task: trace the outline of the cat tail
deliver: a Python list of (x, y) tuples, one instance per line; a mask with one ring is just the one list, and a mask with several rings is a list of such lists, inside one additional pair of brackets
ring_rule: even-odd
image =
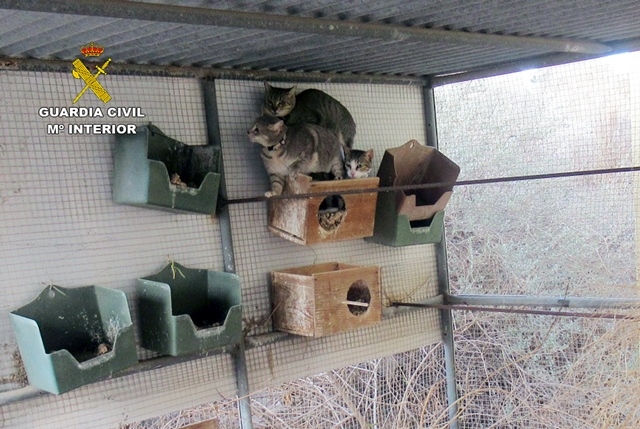
[(352, 150), (354, 141), (352, 137), (345, 138), (342, 133), (343, 132), (338, 132), (338, 134), (337, 136), (341, 144), (346, 147)]
[(347, 140), (343, 143), (349, 148), (353, 148), (354, 141), (353, 138), (348, 138), (350, 139), (345, 139)]
[(340, 147), (340, 151), (341, 161), (345, 163), (346, 159), (349, 155), (351, 149), (343, 143), (341, 141)]

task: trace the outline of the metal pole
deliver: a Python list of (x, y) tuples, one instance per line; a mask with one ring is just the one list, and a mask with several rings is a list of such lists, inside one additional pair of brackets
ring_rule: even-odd
[(478, 312), (535, 315), (563, 317), (573, 317), (599, 319), (634, 320), (633, 316), (624, 314), (608, 313), (594, 313), (542, 310), (525, 309), (503, 308), (499, 308), (487, 306), (454, 305), (442, 304), (427, 304), (413, 303), (393, 302), (392, 305), (400, 307), (407, 307), (431, 309), (452, 310), (456, 310)]
[(587, 297), (546, 297), (503, 295), (446, 295), (444, 303), (449, 305), (494, 306), (527, 306), (573, 308), (594, 309), (617, 309), (640, 308), (640, 298), (609, 298)]
[(161, 22), (168, 22), (184, 24), (267, 30), (272, 31), (363, 38), (407, 42), (445, 43), (449, 44), (486, 46), (516, 49), (529, 49), (541, 52), (564, 52), (578, 54), (601, 54), (611, 51), (607, 45), (589, 41), (552, 38), (487, 34), (376, 23), (367, 23), (321, 18), (310, 18), (298, 16), (179, 6), (174, 5), (121, 0), (49, 0), (45, 2), (40, 0), (0, 0), (0, 8), (56, 13)]
[[(233, 349), (232, 354), (234, 361), (236, 380), (238, 392), (238, 403), (241, 427), (243, 429), (253, 429), (250, 403), (248, 373), (245, 352), (244, 335), (237, 346)], [(215, 85), (215, 81), (203, 79), (202, 83), (207, 129), (208, 143), (221, 148), (220, 132), (219, 128)], [(229, 210), (229, 206), (218, 204), (218, 218), (220, 225), (224, 267), (226, 272), (235, 273), (235, 263)], [(220, 169), (221, 177), (219, 197), (226, 200), (227, 196), (222, 153), (220, 153)]]
[[(446, 386), (450, 429), (458, 429), (458, 394), (456, 380), (455, 353), (455, 348), (453, 332), (453, 317), (451, 309), (441, 309), (442, 340), (444, 351), (446, 378)], [(425, 120), (426, 136), (426, 144), (437, 149), (438, 145), (436, 113), (434, 93), (433, 87), (429, 84), (423, 89), (423, 99)], [(439, 294), (446, 297), (450, 292), (445, 234), (444, 230), (441, 239), (435, 246), (437, 266), (437, 270)]]
[[(458, 393), (456, 379), (455, 350), (453, 326), (453, 315), (451, 309), (441, 309), (442, 337), (445, 361), (447, 398), (449, 409), (449, 417), (450, 429), (458, 429)], [(444, 230), (441, 241), (436, 244), (436, 252), (438, 272), (438, 281), (440, 292), (444, 294), (449, 292), (449, 288), (446, 245)]]

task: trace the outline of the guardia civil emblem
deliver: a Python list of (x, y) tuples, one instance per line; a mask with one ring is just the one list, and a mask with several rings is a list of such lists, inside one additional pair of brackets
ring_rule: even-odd
[[(105, 70), (111, 61), (111, 57), (100, 66), (96, 65), (95, 67), (97, 71), (95, 74), (90, 71), (80, 59), (76, 59), (73, 63), (74, 69), (71, 74), (77, 79), (81, 79), (85, 84), (84, 88), (77, 94), (73, 101), (74, 104), (90, 89), (97, 97), (105, 103), (109, 102), (111, 100), (111, 96), (107, 91), (98, 81), (98, 77), (103, 74), (107, 74)], [(104, 51), (103, 47), (91, 42), (90, 44), (80, 48), (81, 53), (86, 57), (100, 57)]]

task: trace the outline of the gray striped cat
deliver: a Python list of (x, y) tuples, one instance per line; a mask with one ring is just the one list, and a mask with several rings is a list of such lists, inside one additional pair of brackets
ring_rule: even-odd
[(352, 148), (356, 129), (356, 124), (348, 110), (338, 101), (322, 91), (315, 89), (307, 89), (296, 95), (296, 86), (289, 88), (274, 87), (264, 81), (265, 93), (262, 109), (263, 114), (283, 119), (287, 126), (297, 125), (303, 123), (307, 123), (319, 125), (329, 130), (335, 134), (343, 145)]
[(250, 141), (262, 145), (261, 156), (270, 178), (271, 190), (264, 194), (268, 197), (281, 194), (287, 177), (292, 176), (317, 172), (332, 173), (336, 179), (344, 179), (344, 170), (342, 158), (342, 144), (333, 133), (320, 126), (306, 123), (297, 125), (287, 126), (284, 121), (276, 117), (265, 115), (261, 115), (247, 132)]

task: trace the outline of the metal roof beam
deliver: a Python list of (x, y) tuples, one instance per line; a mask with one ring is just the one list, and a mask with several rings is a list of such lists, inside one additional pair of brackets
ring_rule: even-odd
[(536, 50), (540, 52), (557, 52), (581, 54), (603, 54), (610, 51), (609, 46), (597, 42), (556, 38), (503, 35), (414, 27), (375, 23), (367, 23), (295, 16), (236, 11), (121, 0), (106, 1), (100, 0), (0, 0), (0, 9), (22, 10), (40, 12), (128, 19), (210, 26), (242, 28), (348, 37), (353, 37), (400, 41), (415, 41), (464, 45), (473, 45), (496, 46), (515, 49)]
[(584, 54), (576, 55), (572, 55), (565, 53), (554, 53), (550, 55), (539, 56), (509, 61), (504, 63), (481, 67), (456, 73), (448, 73), (437, 74), (430, 77), (430, 82), (434, 87), (463, 82), (478, 79), (519, 72), (525, 70), (549, 67), (598, 58), (605, 56), (629, 52), (640, 51), (640, 38), (613, 42), (609, 44), (611, 51), (605, 54), (593, 55)]

